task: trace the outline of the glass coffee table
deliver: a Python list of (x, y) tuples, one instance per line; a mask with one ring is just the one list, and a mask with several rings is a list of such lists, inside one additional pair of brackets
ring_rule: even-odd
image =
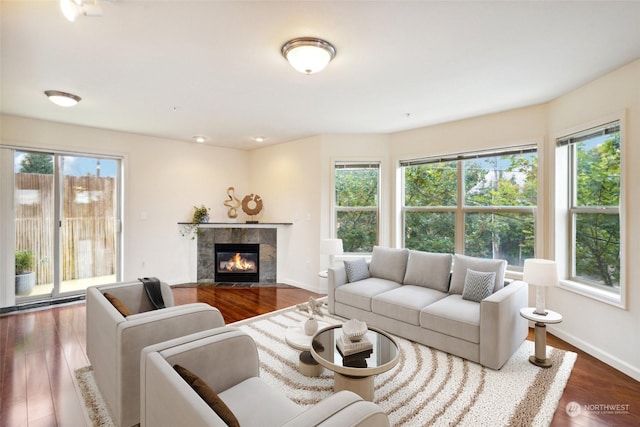
[(378, 329), (369, 327), (365, 336), (372, 344), (371, 350), (343, 357), (337, 346), (337, 340), (342, 334), (341, 325), (332, 325), (317, 332), (313, 338), (310, 350), (312, 356), (319, 364), (334, 372), (334, 391), (347, 390), (355, 392), (364, 399), (370, 401), (374, 401), (374, 379), (375, 375), (388, 371), (398, 363), (399, 357), (399, 350), (397, 344), (391, 336)]

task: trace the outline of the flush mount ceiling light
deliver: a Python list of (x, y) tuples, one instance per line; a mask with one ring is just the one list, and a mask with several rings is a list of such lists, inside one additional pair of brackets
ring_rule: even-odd
[(206, 141), (206, 137), (204, 136), (198, 135), (191, 137), (198, 143), (204, 143)]
[(336, 56), (336, 48), (328, 42), (318, 38), (302, 37), (290, 40), (283, 45), (281, 49), (282, 55), (286, 58), (293, 68), (302, 73), (311, 74), (318, 72), (325, 68), (330, 61)]
[(82, 15), (87, 16), (102, 16), (102, 8), (98, 5), (96, 0), (92, 4), (88, 4), (83, 0), (60, 0), (60, 7), (62, 12), (66, 19), (72, 22), (76, 20), (78, 16)]
[(48, 90), (43, 93), (48, 97), (50, 101), (59, 106), (68, 107), (75, 106), (82, 99), (78, 96), (73, 94), (55, 90)]

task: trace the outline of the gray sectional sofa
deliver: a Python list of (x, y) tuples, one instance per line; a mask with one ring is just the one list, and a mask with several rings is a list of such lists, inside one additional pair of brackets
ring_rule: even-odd
[(505, 282), (506, 261), (476, 258), (462, 255), (439, 254), (405, 249), (394, 249), (375, 246), (369, 264), (363, 258), (350, 261), (328, 270), (328, 307), (330, 312), (348, 318), (356, 318), (391, 333), (481, 364), (499, 370), (526, 338), (528, 331), (528, 322), (519, 315), (520, 308), (528, 306), (528, 285), (521, 281)]

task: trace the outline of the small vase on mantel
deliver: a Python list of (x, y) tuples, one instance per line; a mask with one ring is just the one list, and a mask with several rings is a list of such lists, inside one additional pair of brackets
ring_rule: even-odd
[(311, 317), (306, 320), (304, 324), (304, 328), (305, 334), (309, 336), (313, 335), (317, 332), (318, 328), (318, 321), (313, 317)]

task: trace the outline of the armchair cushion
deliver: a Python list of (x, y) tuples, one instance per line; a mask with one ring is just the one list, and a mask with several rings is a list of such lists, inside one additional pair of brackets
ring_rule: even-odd
[(195, 374), (189, 370), (177, 364), (173, 367), (178, 373), (193, 389), (216, 413), (228, 426), (235, 427), (241, 426), (233, 413), (217, 394), (201, 379)]
[(105, 292), (104, 296), (116, 309), (120, 314), (125, 317), (129, 316), (133, 314), (129, 309), (120, 299), (113, 295), (109, 293)]

